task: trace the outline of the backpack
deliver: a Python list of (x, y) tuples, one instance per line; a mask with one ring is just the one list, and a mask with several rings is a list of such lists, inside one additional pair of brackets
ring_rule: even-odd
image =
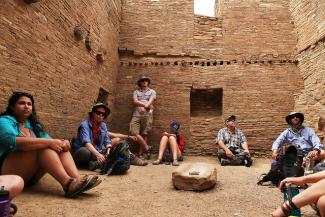
[(130, 167), (130, 154), (129, 147), (128, 143), (124, 140), (123, 140), (111, 149), (109, 154), (104, 164), (101, 166), (100, 171), (101, 174), (111, 175), (116, 174), (125, 174)]
[(303, 160), (303, 156), (304, 156), (303, 152), (294, 145), (285, 144), (279, 148), (278, 151), (278, 155), (277, 160), (272, 162), (271, 167), (271, 168), (267, 174), (263, 174), (257, 184), (262, 186), (264, 182), (268, 182), (271, 181), (274, 185), (278, 186), (280, 182), (284, 179), (288, 177), (297, 177), (302, 176), (304, 175)]

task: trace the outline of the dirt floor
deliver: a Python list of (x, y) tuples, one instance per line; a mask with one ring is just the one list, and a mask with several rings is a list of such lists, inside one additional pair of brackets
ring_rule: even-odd
[[(202, 192), (180, 191), (174, 189), (171, 180), (171, 175), (175, 168), (170, 165), (164, 165), (140, 167), (132, 166), (127, 175), (117, 176), (102, 176), (103, 182), (100, 186), (77, 198), (73, 199), (67, 199), (63, 197), (63, 192), (57, 182), (51, 177), (47, 175), (36, 185), (25, 190), (23, 194), (14, 199), (14, 203), (18, 206), (19, 210), (16, 216), (26, 217), (33, 216), (59, 216), (72, 217), (97, 216), (148, 217), (165, 216), (180, 217), (199, 216), (205, 217), (209, 216), (228, 217), (232, 216), (239, 217), (257, 217), (270, 216), (270, 214), (281, 202), (283, 196), (278, 189), (265, 186), (261, 187), (256, 185), (259, 175), (269, 169), (269, 160), (263, 159), (256, 159), (252, 167), (248, 168), (242, 166), (234, 167), (231, 166), (221, 167), (214, 157), (186, 157), (185, 162), (208, 162), (216, 165), (218, 173), (218, 182), (215, 188)], [(305, 217), (312, 217), (317, 215), (309, 206), (301, 210)], [(84, 174), (89, 173), (86, 171), (80, 171)]]

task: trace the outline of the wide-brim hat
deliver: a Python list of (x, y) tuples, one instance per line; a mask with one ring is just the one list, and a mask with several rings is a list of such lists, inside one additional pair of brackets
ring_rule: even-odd
[(101, 102), (97, 103), (94, 105), (93, 106), (91, 110), (92, 111), (88, 113), (95, 112), (97, 108), (101, 107), (105, 109), (105, 119), (110, 113), (110, 109), (107, 104)]
[(225, 118), (226, 122), (231, 121), (236, 121), (236, 116), (234, 115), (230, 115)]
[(290, 120), (295, 116), (299, 118), (301, 121), (302, 124), (304, 121), (304, 115), (302, 113), (298, 112), (292, 112), (288, 115), (287, 115), (285, 119), (286, 121), (289, 125), (291, 124)]
[(140, 86), (140, 82), (144, 81), (148, 81), (148, 85), (149, 83), (150, 85), (151, 81), (150, 77), (144, 75), (140, 77), (137, 82), (137, 85)]

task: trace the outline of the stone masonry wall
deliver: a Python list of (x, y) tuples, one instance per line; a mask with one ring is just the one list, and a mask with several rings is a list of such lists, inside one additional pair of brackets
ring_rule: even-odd
[[(296, 64), (295, 56), (296, 52), (296, 38), (288, 7), (288, 2), (284, 0), (254, 0), (244, 1), (224, 0), (219, 3), (218, 17), (212, 18), (194, 15), (193, 11), (193, 1), (173, 1), (161, 0), (157, 1), (131, 0), (125, 0), (123, 6), (120, 42), (119, 46), (121, 64), (119, 68), (116, 104), (119, 108), (113, 118), (112, 127), (116, 130), (127, 132), (132, 112), (132, 92), (136, 88), (135, 83), (138, 77), (143, 74), (150, 76), (153, 80), (152, 86), (158, 93), (157, 98), (153, 130), (149, 138), (150, 143), (157, 149), (161, 131), (168, 127), (168, 123), (173, 119), (178, 119), (183, 123), (182, 129), (185, 135), (188, 154), (215, 154), (214, 140), (218, 130), (224, 126), (224, 116), (234, 114), (238, 116), (238, 124), (247, 136), (251, 149), (260, 154), (270, 153), (270, 148), (273, 141), (286, 126), (284, 118), (294, 107), (293, 95), (299, 92), (302, 87), (302, 82)], [(222, 114), (213, 116), (202, 111), (202, 116), (190, 117), (190, 94), (192, 89), (210, 90), (223, 88)]]
[[(13, 91), (26, 91), (31, 93), (35, 96), (37, 110), (41, 120), (45, 125), (52, 136), (70, 138), (75, 133), (80, 121), (86, 117), (89, 110), (97, 98), (100, 87), (110, 93), (109, 100), (114, 100), (116, 75), (118, 68), (118, 39), (121, 17), (121, 0), (91, 1), (87, 0), (81, 1), (76, 0), (40, 1), (29, 5), (20, 0), (16, 1), (1, 1), (0, 6), (0, 72), (1, 76), (0, 83), (0, 110), (4, 111), (9, 97)], [(84, 40), (89, 30), (92, 50), (90, 53), (85, 46), (85, 40), (78, 41), (74, 36), (74, 29), (79, 24)], [(106, 59), (102, 64), (96, 60), (96, 55), (99, 50), (106, 52)]]
[[(298, 55), (297, 57), (299, 61), (298, 67), (299, 67), (304, 84), (304, 89), (301, 94), (296, 97), (295, 104), (296, 109), (305, 113), (306, 117), (306, 124), (317, 130), (317, 125), (320, 115), (325, 112), (325, 21), (325, 2), (322, 0), (311, 0), (305, 1), (291, 0), (290, 5), (290, 9), (295, 25), (298, 37), (298, 42), (297, 46), (298, 50)], [(318, 132), (322, 138), (324, 137), (324, 133)]]
[[(191, 62), (172, 62), (162, 59), (155, 62), (144, 60), (131, 61), (122, 59), (118, 74), (124, 79), (119, 79), (117, 86), (119, 90), (116, 99), (117, 110), (113, 118), (113, 130), (118, 130), (127, 133), (132, 112), (132, 92), (136, 87), (135, 82), (141, 74), (149, 75), (152, 79), (151, 87), (157, 91), (157, 100), (155, 104), (154, 119), (154, 126), (149, 138), (150, 143), (157, 149), (161, 132), (167, 129), (170, 121), (175, 119), (181, 121), (182, 127), (186, 140), (187, 153), (194, 154), (215, 154), (214, 140), (219, 129), (224, 126), (224, 116), (236, 113), (238, 117), (238, 124), (247, 136), (251, 148), (255, 153), (263, 154), (269, 151), (271, 143), (286, 126), (284, 118), (293, 108), (293, 94), (303, 86), (296, 72), (296, 67), (293, 63), (253, 64), (231, 63), (227, 65), (203, 65), (188, 64)], [(190, 117), (190, 93), (192, 89), (216, 89), (223, 88), (222, 115), (210, 116), (205, 115)], [(297, 83), (291, 83), (293, 78)]]

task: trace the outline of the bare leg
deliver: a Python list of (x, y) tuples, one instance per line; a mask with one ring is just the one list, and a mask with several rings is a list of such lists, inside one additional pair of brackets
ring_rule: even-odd
[(167, 136), (163, 136), (160, 141), (159, 150), (158, 159), (152, 163), (155, 165), (157, 165), (161, 163), (162, 161), (162, 159), (166, 150), (168, 142), (168, 138)]
[(173, 159), (173, 160), (177, 160), (180, 156), (181, 155), (181, 151), (179, 150), (177, 142), (175, 137), (174, 136), (170, 136), (169, 139), (169, 144), (171, 151)]
[(163, 157), (166, 150), (168, 141), (168, 137), (167, 136), (163, 136), (161, 139), (159, 149), (158, 159), (161, 160), (162, 160)]
[(322, 217), (325, 217), (325, 196), (321, 196), (318, 201), (317, 204), (317, 206), (319, 210)]
[[(32, 179), (38, 171), (42, 170), (47, 172), (53, 176), (62, 186), (65, 186), (70, 178), (61, 162), (59, 155), (54, 151), (50, 149), (44, 149), (44, 150), (24, 152), (14, 152), (9, 154), (5, 159), (2, 166), (2, 174), (14, 174), (18, 175), (22, 177), (26, 183)], [(16, 165), (22, 165), (18, 167)], [(42, 167), (38, 166), (41, 165)]]
[(4, 186), (6, 191), (7, 189), (10, 193), (10, 197), (11, 199), (15, 197), (20, 193), (21, 193), (24, 187), (24, 183), (23, 179), (19, 176), (15, 175), (1, 175), (0, 178), (0, 186)]
[(133, 135), (137, 137), (137, 141), (140, 145), (140, 154), (139, 152), (140, 156), (143, 152), (144, 151), (148, 150), (149, 146), (148, 148), (148, 145), (144, 139), (140, 134), (136, 134), (138, 135)]
[(64, 168), (66, 172), (70, 177), (75, 178), (80, 178), (80, 175), (78, 170), (75, 164), (71, 154), (69, 151), (65, 151), (67, 152), (61, 152), (59, 155), (59, 157)]
[[(325, 196), (325, 179), (322, 179), (297, 195), (292, 199), (292, 202), (299, 208), (311, 203), (317, 203), (317, 207), (318, 205), (317, 201), (320, 199), (320, 198)], [(276, 217), (280, 216), (283, 216), (282, 212), (280, 207), (272, 213), (272, 216)], [(319, 202), (320, 206), (325, 205), (322, 203), (323, 199)]]
[(112, 141), (112, 145), (113, 147), (117, 145), (121, 140), (120, 138), (116, 137), (117, 138), (114, 138), (110, 141)]

